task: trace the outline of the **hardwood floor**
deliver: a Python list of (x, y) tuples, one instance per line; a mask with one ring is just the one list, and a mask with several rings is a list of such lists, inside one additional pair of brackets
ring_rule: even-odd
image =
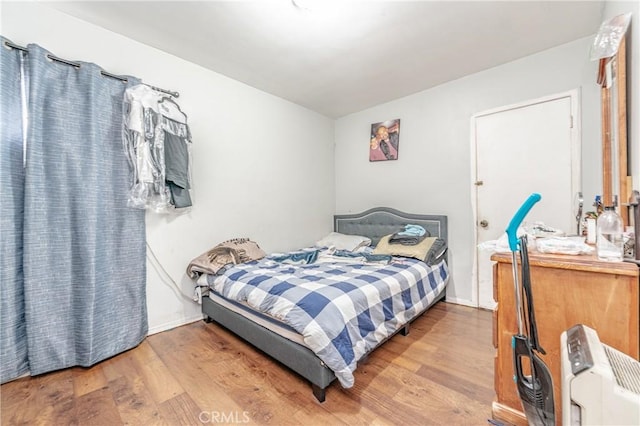
[(446, 303), (440, 303), (413, 322), (409, 336), (396, 335), (368, 357), (355, 373), (355, 386), (345, 390), (335, 381), (327, 390), (325, 403), (319, 404), (313, 396), (308, 382), (214, 323), (198, 322), (150, 336), (138, 347), (89, 368), (72, 368), (31, 378), (23, 378), (1, 386), (1, 424), (6, 425), (38, 424), (55, 425), (200, 425), (204, 424), (355, 425), (486, 425), (491, 415), (491, 403), (494, 398), (492, 328), (492, 312)]

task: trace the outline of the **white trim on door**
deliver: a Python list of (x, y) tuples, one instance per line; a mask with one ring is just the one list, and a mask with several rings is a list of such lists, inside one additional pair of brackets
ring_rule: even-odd
[(478, 259), (477, 250), (478, 241), (477, 188), (476, 182), (477, 178), (477, 150), (476, 127), (476, 119), (493, 114), (525, 107), (569, 97), (570, 101), (572, 125), (571, 140), (572, 174), (571, 183), (572, 193), (577, 194), (581, 189), (581, 134), (580, 89), (574, 89), (569, 91), (491, 109), (475, 114), (471, 117), (470, 132), (471, 156), (471, 200), (474, 232), (473, 237), (474, 244), (472, 274), (472, 294), (471, 305), (479, 307)]

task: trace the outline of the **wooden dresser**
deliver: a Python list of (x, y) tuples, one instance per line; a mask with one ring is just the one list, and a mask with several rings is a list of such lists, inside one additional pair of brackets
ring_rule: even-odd
[[(640, 353), (639, 275), (638, 266), (632, 263), (598, 261), (595, 256), (574, 256), (531, 253), (529, 257), (534, 304), (540, 344), (547, 354), (540, 357), (551, 371), (554, 388), (554, 399), (557, 424), (562, 424), (560, 374), (561, 367), (560, 336), (563, 331), (578, 323), (586, 325), (596, 330), (601, 341), (637, 359)], [(492, 415), (496, 419), (517, 425), (527, 424), (513, 378), (514, 374), (511, 340), (517, 329), (511, 253), (493, 254), (494, 297), (498, 304), (494, 316), (493, 343), (496, 349), (495, 366), (495, 385), (496, 399), (493, 404)]]

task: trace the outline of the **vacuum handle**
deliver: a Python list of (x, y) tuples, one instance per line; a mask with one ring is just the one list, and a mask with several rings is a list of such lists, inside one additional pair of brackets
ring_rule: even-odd
[(518, 247), (517, 230), (524, 218), (535, 204), (541, 199), (541, 195), (537, 193), (532, 193), (528, 198), (522, 205), (513, 217), (510, 222), (506, 230), (507, 235), (510, 249), (513, 252), (517, 251)]

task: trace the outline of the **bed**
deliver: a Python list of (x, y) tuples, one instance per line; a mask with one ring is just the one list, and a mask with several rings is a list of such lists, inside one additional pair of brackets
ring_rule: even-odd
[[(350, 372), (356, 368), (352, 366), (397, 333), (408, 334), (410, 323), (436, 303), (444, 299), (446, 284), (449, 278), (446, 262), (448, 253), (445, 249), (435, 261), (433, 266), (428, 266), (423, 262), (402, 258), (393, 264), (395, 268), (429, 268), (428, 278), (424, 278), (424, 285), (431, 293), (427, 296), (421, 294), (422, 299), (415, 306), (407, 304), (407, 311), (399, 318), (388, 318), (394, 325), (385, 325), (391, 332), (381, 334), (374, 342), (354, 343), (352, 348), (341, 348), (358, 352), (350, 358), (349, 371), (333, 365), (337, 362), (325, 353), (317, 354), (318, 348), (306, 343), (299, 330), (268, 315), (254, 311), (245, 304), (227, 298), (212, 289), (209, 295), (202, 300), (202, 311), (207, 322), (213, 321), (226, 328), (308, 380), (318, 401), (324, 402), (327, 388), (337, 377), (344, 387), (348, 387)], [(390, 208), (381, 207), (368, 210), (359, 214), (339, 215), (334, 216), (334, 231), (343, 234), (365, 236), (371, 239), (371, 246), (375, 246), (384, 236), (401, 231), (406, 224), (421, 225), (431, 236), (447, 241), (447, 217), (442, 215), (409, 214)], [(314, 280), (308, 273), (324, 274), (325, 270), (337, 275), (347, 286), (351, 286), (350, 271), (324, 266), (312, 266), (316, 269), (306, 271), (304, 276)], [(298, 273), (293, 264), (289, 269), (276, 269), (286, 267), (279, 264), (263, 263), (261, 273), (272, 273), (271, 279), (275, 279), (278, 274)], [(374, 276), (376, 281), (391, 281), (393, 286), (397, 285), (393, 278), (387, 278), (385, 274), (392, 275), (388, 270), (366, 265), (365, 269), (376, 271), (366, 276)], [(248, 273), (250, 264), (229, 273), (231, 278)], [(207, 276), (208, 283), (220, 283), (220, 277)], [(222, 289), (221, 284), (216, 287), (221, 293), (229, 295), (229, 289)], [(399, 276), (411, 275), (408, 270), (397, 271)], [(235, 281), (225, 278), (224, 280), (234, 285)], [(263, 279), (253, 277), (253, 281)], [(308, 283), (313, 287), (315, 283)]]

